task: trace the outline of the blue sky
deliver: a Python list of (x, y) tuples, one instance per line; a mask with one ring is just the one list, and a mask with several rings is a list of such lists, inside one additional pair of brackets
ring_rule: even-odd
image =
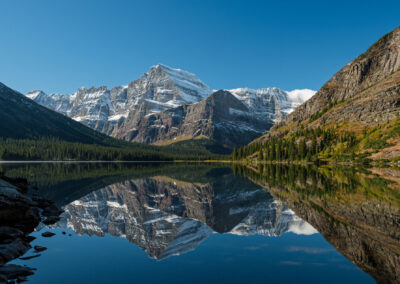
[(41, 89), (47, 92), (70, 93), (82, 86), (114, 86), (128, 83), (147, 71), (150, 66), (160, 63), (187, 70), (196, 74), (213, 89), (245, 87), (257, 88), (274, 86), (289, 90), (297, 88), (317, 89), (345, 64), (364, 51), (379, 38), (400, 25), (400, 1), (277, 1), (218, 1), (198, 0), (123, 1), (27, 0), (11, 1), (0, 0), (0, 82), (24, 93), (34, 89)]

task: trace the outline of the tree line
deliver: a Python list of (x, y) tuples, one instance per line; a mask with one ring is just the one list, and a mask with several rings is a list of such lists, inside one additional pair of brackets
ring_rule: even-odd
[(356, 144), (356, 137), (354, 133), (350, 132), (344, 132), (338, 135), (333, 128), (323, 129), (320, 127), (312, 129), (300, 127), (296, 132), (285, 138), (281, 138), (273, 137), (264, 142), (255, 143), (242, 147), (233, 149), (232, 160), (241, 160), (256, 155), (257, 161), (318, 161), (321, 156), (338, 158), (345, 153), (355, 154), (351, 150)]
[(150, 150), (138, 148), (124, 148), (105, 146), (90, 144), (77, 143), (62, 141), (55, 139), (22, 140), (10, 139), (0, 139), (0, 160), (80, 160), (85, 161), (90, 160), (113, 161), (156, 161), (168, 161), (173, 159), (170, 156)]
[(40, 160), (79, 161), (158, 161), (189, 160), (199, 160), (226, 159), (227, 155), (215, 154), (207, 150), (204, 145), (191, 143), (189, 146), (185, 144), (170, 146), (158, 146), (136, 143), (126, 143), (121, 146), (107, 146), (63, 141), (55, 138), (41, 138), (36, 140), (0, 138), (0, 160), (27, 160), (31, 161)]

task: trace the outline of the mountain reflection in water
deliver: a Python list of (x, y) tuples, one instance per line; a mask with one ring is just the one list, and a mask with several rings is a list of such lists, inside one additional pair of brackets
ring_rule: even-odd
[[(11, 176), (25, 176), (39, 186), (41, 195), (53, 200), (65, 210), (58, 222), (49, 229), (66, 228), (75, 231), (78, 235), (103, 236), (107, 235), (124, 238), (146, 252), (149, 257), (159, 260), (170, 260), (172, 256), (183, 255), (198, 248), (201, 242), (218, 232), (222, 236), (285, 236), (287, 232), (310, 237), (321, 234), (337, 251), (380, 283), (398, 283), (400, 278), (400, 171), (392, 168), (369, 168), (296, 166), (282, 165), (266, 165), (254, 168), (235, 165), (179, 164), (81, 164), (5, 165), (0, 166)], [(323, 252), (331, 251), (328, 247), (316, 249), (308, 247), (289, 246), (282, 250), (288, 252), (306, 252), (309, 256), (316, 255), (316, 251)], [(284, 259), (278, 255), (273, 258), (282, 265), (295, 268), (299, 263)], [(297, 279), (305, 283), (317, 274)], [(333, 264), (326, 262), (321, 264), (336, 269)], [(232, 269), (228, 266), (220, 269)]]
[(299, 234), (313, 234), (317, 231), (297, 216), (281, 202), (273, 198), (266, 190), (256, 187), (250, 182), (243, 179), (239, 182), (231, 173), (224, 177), (224, 183), (219, 182), (199, 184), (180, 181), (165, 177), (159, 176), (143, 179), (131, 180), (111, 185), (93, 192), (69, 204), (64, 207), (65, 212), (56, 226), (64, 228), (69, 228), (80, 234), (103, 236), (108, 233), (114, 236), (123, 237), (139, 246), (147, 252), (149, 256), (158, 259), (163, 259), (173, 255), (179, 255), (196, 248), (200, 242), (214, 232), (241, 235), (250, 235), (257, 234), (269, 236), (278, 236), (286, 232), (293, 232)]

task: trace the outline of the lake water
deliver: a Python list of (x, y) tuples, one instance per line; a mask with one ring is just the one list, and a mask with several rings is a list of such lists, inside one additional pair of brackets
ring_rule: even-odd
[[(1, 164), (0, 169), (10, 176), (22, 176), (38, 186), (41, 195), (52, 200), (64, 210), (60, 221), (48, 227), (40, 225), (32, 235), (37, 238), (31, 244), (48, 247), (40, 256), (27, 260), (15, 260), (11, 262), (38, 269), (28, 278), (31, 283), (250, 283), (354, 283), (395, 282), (399, 280), (400, 249), (399, 172), (394, 169), (319, 168), (269, 165), (253, 169), (237, 166), (213, 164), (53, 163), (39, 164)], [(55, 236), (46, 239), (40, 235), (46, 231), (55, 232)], [(35, 255), (31, 250), (25, 256)]]

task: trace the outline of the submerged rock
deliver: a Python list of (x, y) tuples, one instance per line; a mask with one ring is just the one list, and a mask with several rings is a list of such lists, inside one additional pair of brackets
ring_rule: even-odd
[(46, 237), (51, 237), (55, 235), (55, 233), (49, 232), (48, 231), (43, 233), (42, 232), (42, 236), (48, 238)]
[(38, 254), (34, 255), (25, 257), (20, 257), (19, 259), (23, 260), (27, 260), (38, 257), (42, 254)]
[(36, 245), (34, 247), (35, 252), (41, 252), (47, 250), (47, 248), (42, 246)]

